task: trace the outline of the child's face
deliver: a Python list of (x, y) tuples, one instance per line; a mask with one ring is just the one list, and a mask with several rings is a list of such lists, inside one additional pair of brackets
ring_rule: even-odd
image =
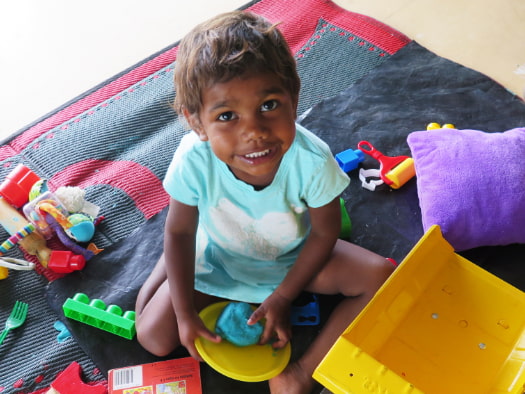
[(203, 101), (199, 118), (201, 122), (189, 119), (191, 125), (203, 141), (208, 140), (215, 155), (228, 166), (238, 179), (255, 186), (265, 186), (271, 183), (279, 167), (280, 162), (294, 140), (297, 102), (282, 85), (277, 77), (272, 74), (256, 74), (250, 73), (223, 83), (216, 83), (203, 92)]

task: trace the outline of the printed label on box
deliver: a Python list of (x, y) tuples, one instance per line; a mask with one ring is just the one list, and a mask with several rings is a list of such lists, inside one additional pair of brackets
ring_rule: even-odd
[(109, 394), (202, 394), (199, 362), (191, 357), (182, 358), (115, 369), (110, 370), (108, 376)]

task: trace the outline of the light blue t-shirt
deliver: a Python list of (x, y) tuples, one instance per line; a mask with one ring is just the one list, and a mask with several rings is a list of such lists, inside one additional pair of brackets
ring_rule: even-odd
[(340, 195), (348, 185), (350, 179), (339, 167), (326, 143), (298, 124), (296, 136), (290, 148), (284, 156), (272, 183), (260, 191), (236, 178), (225, 163), (221, 161), (214, 155), (208, 141), (200, 141), (196, 133), (192, 132), (184, 136), (169, 167), (163, 185), (172, 198), (185, 204), (198, 207), (199, 215), (196, 249), (195, 289), (204, 293), (240, 301), (259, 303), (269, 296), (281, 282), (295, 261), (310, 230), (308, 207), (321, 207)]

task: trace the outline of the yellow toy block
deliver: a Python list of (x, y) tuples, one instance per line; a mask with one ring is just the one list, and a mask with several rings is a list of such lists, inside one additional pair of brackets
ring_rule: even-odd
[(432, 226), (421, 239), (361, 313), (340, 337), (314, 372), (313, 377), (334, 393), (448, 394), (483, 393), (500, 394), (504, 393), (521, 394), (525, 392), (525, 293), (505, 282), (454, 252), (452, 247), (444, 240), (438, 226)]

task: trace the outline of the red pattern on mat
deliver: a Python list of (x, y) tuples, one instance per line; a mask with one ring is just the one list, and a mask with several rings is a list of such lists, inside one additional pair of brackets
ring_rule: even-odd
[(61, 186), (77, 186), (81, 188), (85, 188), (89, 186), (105, 184), (121, 189), (134, 201), (137, 207), (143, 214), (147, 220), (159, 212), (169, 204), (169, 195), (165, 192), (160, 179), (147, 168), (135, 162), (129, 161), (108, 161), (91, 159), (79, 162), (65, 168), (51, 177), (48, 182), (53, 190)]
[[(331, 23), (361, 37), (391, 55), (408, 43), (410, 39), (397, 31), (370, 17), (348, 11), (327, 0), (262, 0), (247, 9), (263, 16), (274, 22), (284, 21), (280, 27), (295, 54), (308, 40), (315, 30), (319, 17)], [(79, 99), (68, 106), (31, 127), (15, 138), (8, 144), (0, 147), (0, 160), (4, 160), (19, 153), (36, 138), (57, 126), (77, 116), (119, 93), (175, 61), (178, 47), (174, 47), (169, 49), (88, 95)], [(305, 13), (312, 17), (304, 18)]]
[[(401, 33), (374, 19), (364, 15), (345, 10), (334, 3), (326, 0), (294, 0), (290, 1), (276, 0), (267, 0), (254, 4), (249, 10), (261, 15), (274, 23), (283, 22), (279, 27), (285, 36), (294, 54), (302, 48), (315, 30), (319, 18), (321, 18), (345, 30), (362, 38), (388, 53), (392, 55), (408, 43), (410, 39)], [(309, 18), (304, 18), (305, 14), (309, 14)]]

